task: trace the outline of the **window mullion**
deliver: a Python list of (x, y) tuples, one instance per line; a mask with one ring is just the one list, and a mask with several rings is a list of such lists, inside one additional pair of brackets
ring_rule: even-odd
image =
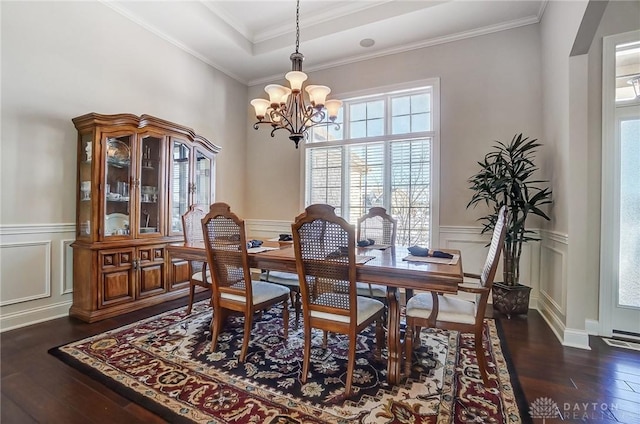
[(389, 141), (385, 141), (384, 146), (384, 157), (383, 161), (384, 165), (384, 171), (383, 180), (385, 197), (384, 200), (384, 206), (390, 215), (391, 213), (392, 185), (391, 176), (392, 163), (391, 162), (391, 144)]
[(341, 200), (342, 206), (340, 215), (347, 220), (348, 216), (344, 214), (349, 210), (350, 206), (349, 198), (350, 192), (350, 169), (349, 165), (350, 161), (350, 156), (351, 154), (347, 146), (342, 146), (342, 172), (341, 179), (342, 183), (341, 192)]

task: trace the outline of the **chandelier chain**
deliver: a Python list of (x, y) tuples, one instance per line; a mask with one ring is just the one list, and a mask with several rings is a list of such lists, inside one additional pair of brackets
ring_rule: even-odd
[(296, 37), (295, 52), (298, 53), (299, 51), (299, 38), (300, 34), (299, 27), (299, 16), (300, 4), (300, 0), (297, 0), (296, 11)]

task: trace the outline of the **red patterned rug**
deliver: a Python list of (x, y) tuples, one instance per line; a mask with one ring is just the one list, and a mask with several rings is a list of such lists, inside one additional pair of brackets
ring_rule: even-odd
[(322, 332), (314, 332), (311, 374), (304, 385), (300, 381), (303, 347), (302, 328), (296, 329), (292, 318), (288, 341), (282, 338), (281, 310), (274, 308), (255, 320), (249, 351), (244, 365), (237, 362), (242, 336), (242, 318), (230, 318), (219, 340), (216, 352), (210, 353), (210, 331), (211, 311), (206, 300), (195, 305), (191, 316), (185, 316), (184, 307), (120, 328), (50, 350), (55, 356), (171, 422), (224, 423), (463, 423), (508, 423), (529, 422), (526, 402), (510, 369), (495, 320), (485, 320), (485, 329), (488, 339), (490, 385), (486, 388), (482, 383), (474, 352), (472, 335), (439, 330), (424, 329), (421, 335), (421, 346), (416, 348), (412, 375), (397, 386), (386, 385), (386, 362), (376, 362), (373, 357), (374, 328), (367, 330), (358, 338), (357, 359), (353, 382), (355, 392), (348, 400), (343, 396), (348, 342), (344, 336), (330, 334), (327, 350), (322, 348)]

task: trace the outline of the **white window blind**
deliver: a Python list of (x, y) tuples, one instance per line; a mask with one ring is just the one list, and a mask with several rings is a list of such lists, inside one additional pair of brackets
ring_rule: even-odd
[(434, 140), (438, 138), (434, 116), (434, 86), (423, 86), (419, 88), (345, 100), (339, 118), (342, 124), (340, 130), (335, 130), (331, 123), (314, 128), (309, 141), (306, 145), (306, 170), (305, 204), (326, 203), (336, 207), (336, 212), (353, 224), (373, 206), (385, 207), (398, 221), (397, 244), (430, 246), (433, 225), (431, 211), (435, 209), (432, 182)]

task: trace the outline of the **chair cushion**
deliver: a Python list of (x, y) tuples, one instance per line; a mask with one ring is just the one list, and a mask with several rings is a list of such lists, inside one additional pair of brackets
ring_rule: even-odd
[(279, 284), (292, 287), (299, 287), (298, 274), (276, 271), (269, 271), (268, 273), (266, 272), (261, 273), (260, 278), (263, 281)]
[[(203, 282), (203, 280), (202, 271), (194, 273), (191, 277), (191, 279), (194, 280), (198, 281)], [(211, 276), (210, 271), (207, 271), (206, 276), (207, 276), (207, 280), (206, 283), (211, 284)]]
[[(259, 304), (281, 296), (285, 294), (289, 294), (290, 290), (288, 288), (281, 285), (258, 281), (252, 281), (253, 304)], [(221, 292), (221, 298), (245, 303), (246, 299), (245, 296), (242, 296)]]
[[(357, 324), (359, 325), (384, 308), (384, 304), (377, 300), (369, 297), (359, 296), (357, 298)], [(348, 316), (326, 313), (327, 312), (311, 311), (310, 316), (322, 319), (347, 323), (350, 321)], [(322, 298), (325, 294), (318, 296), (318, 302), (321, 304)]]
[[(454, 295), (450, 296), (446, 296), (438, 295), (438, 314), (436, 319), (440, 321), (467, 324), (474, 324), (476, 316), (477, 308), (476, 303), (471, 301), (466, 300)], [(406, 305), (406, 315), (409, 317), (415, 317), (427, 319), (431, 313), (433, 306), (432, 293), (420, 293), (409, 299)]]
[(373, 294), (373, 297), (382, 298), (386, 298), (387, 294), (387, 287), (383, 285), (377, 284), (371, 284), (371, 291), (370, 291), (368, 283), (358, 282), (356, 283), (357, 291), (358, 296), (371, 296), (371, 292)]

